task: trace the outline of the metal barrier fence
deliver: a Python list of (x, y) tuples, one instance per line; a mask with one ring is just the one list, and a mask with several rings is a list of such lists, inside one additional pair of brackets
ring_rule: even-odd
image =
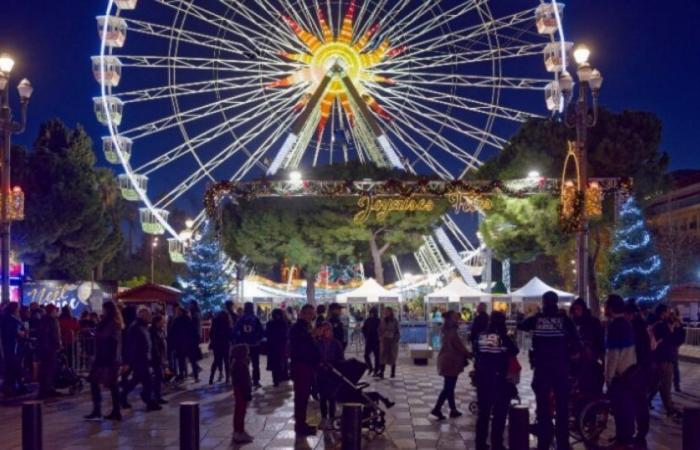
[(79, 374), (84, 375), (88, 374), (95, 356), (95, 335), (93, 330), (82, 330), (72, 335), (72, 337), (67, 339), (65, 334), (63, 335), (64, 339), (62, 352), (69, 367)]
[(693, 346), (700, 346), (700, 328), (692, 328), (688, 327), (686, 330), (686, 337), (685, 344)]

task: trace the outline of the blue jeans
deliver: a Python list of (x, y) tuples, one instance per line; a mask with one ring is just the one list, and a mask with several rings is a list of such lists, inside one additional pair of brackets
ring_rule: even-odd
[(613, 379), (610, 387), (609, 392), (616, 428), (616, 439), (619, 444), (631, 444), (633, 440), (635, 425), (635, 396), (633, 391), (630, 387), (629, 383), (625, 383), (620, 377)]

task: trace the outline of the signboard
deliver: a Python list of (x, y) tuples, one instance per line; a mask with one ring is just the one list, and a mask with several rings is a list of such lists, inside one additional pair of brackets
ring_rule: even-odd
[(72, 283), (58, 280), (41, 280), (43, 281), (27, 282), (23, 284), (23, 304), (27, 305), (32, 302), (36, 302), (40, 304), (54, 304), (60, 307), (67, 306), (71, 308), (74, 315), (79, 315), (84, 310), (101, 311), (101, 306), (104, 301), (111, 300), (113, 295), (117, 288), (116, 283), (81, 281)]

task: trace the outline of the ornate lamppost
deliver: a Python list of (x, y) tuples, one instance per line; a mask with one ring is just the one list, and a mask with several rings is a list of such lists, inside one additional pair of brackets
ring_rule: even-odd
[(9, 103), (9, 95), (10, 75), (15, 63), (13, 59), (6, 54), (1, 54), (0, 59), (0, 131), (2, 138), (0, 153), (0, 163), (2, 167), (0, 174), (0, 259), (2, 281), (1, 300), (3, 304), (10, 302), (10, 282), (9, 277), (10, 255), (10, 228), (12, 218), (10, 200), (12, 194), (11, 185), (11, 136), (23, 132), (26, 126), (27, 111), (29, 100), (33, 92), (33, 88), (27, 79), (23, 79), (17, 87), (20, 98), (21, 112), (21, 122), (14, 121)]
[[(589, 65), (590, 50), (584, 46), (578, 46), (574, 52), (574, 58), (577, 64), (577, 77), (579, 82), (578, 97), (576, 101), (572, 101), (574, 90), (574, 79), (567, 71), (562, 76), (559, 82), (562, 93), (568, 106), (565, 113), (565, 122), (567, 126), (576, 130), (576, 139), (572, 149), (579, 166), (578, 174), (577, 187), (585, 205), (585, 198), (589, 190), (587, 143), (587, 130), (597, 124), (599, 109), (598, 100), (603, 78), (600, 72)], [(576, 274), (578, 295), (590, 305), (590, 298), (588, 286), (589, 269), (588, 264), (588, 218), (584, 207), (580, 216), (580, 223), (577, 229)]]

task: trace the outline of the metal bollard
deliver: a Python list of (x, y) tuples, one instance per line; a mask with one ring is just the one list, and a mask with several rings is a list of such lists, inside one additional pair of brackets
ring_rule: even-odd
[(199, 450), (200, 439), (199, 402), (180, 402), (180, 450)]
[(355, 403), (348, 403), (343, 405), (341, 426), (342, 450), (360, 450), (362, 447), (362, 426), (361, 422), (362, 418), (362, 405)]
[(22, 450), (42, 450), (43, 446), (42, 412), (42, 402), (36, 401), (31, 401), (22, 403)]
[(525, 405), (515, 405), (510, 408), (509, 421), (508, 444), (508, 448), (511, 450), (529, 450), (529, 408)]
[(700, 449), (700, 433), (698, 433), (698, 429), (700, 429), (700, 408), (694, 407), (696, 408), (684, 408), (683, 413), (682, 444), (682, 450), (695, 450)]

